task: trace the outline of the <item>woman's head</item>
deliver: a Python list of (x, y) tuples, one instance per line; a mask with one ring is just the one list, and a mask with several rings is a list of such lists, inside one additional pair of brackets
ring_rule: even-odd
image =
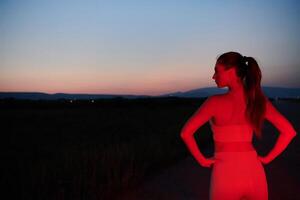
[(216, 67), (223, 68), (223, 71), (226, 71), (225, 75), (228, 75), (224, 78), (230, 78), (230, 79), (226, 81), (235, 81), (234, 79), (242, 83), (245, 89), (249, 89), (250, 85), (255, 85), (256, 87), (260, 87), (261, 77), (261, 72), (259, 67), (255, 59), (251, 57), (248, 57), (244, 56), (237, 52), (228, 52), (221, 55), (217, 58)]
[(234, 84), (237, 83), (242, 85), (241, 79), (236, 75), (236, 68), (234, 67), (227, 67), (223, 64), (219, 63), (216, 63), (215, 68), (215, 72), (212, 78), (214, 79), (217, 85), (217, 87), (222, 88), (228, 86), (226, 87), (230, 87)]
[(247, 99), (247, 107), (246, 116), (247, 118), (253, 126), (256, 133), (259, 138), (261, 137), (261, 130), (264, 119), (266, 98), (262, 91), (261, 86), (261, 77), (262, 79), (261, 71), (255, 59), (251, 57), (244, 56), (237, 52), (228, 52), (221, 55), (217, 58), (215, 69), (215, 73), (213, 76), (218, 86), (218, 87), (222, 87), (229, 86), (235, 82), (242, 85)]

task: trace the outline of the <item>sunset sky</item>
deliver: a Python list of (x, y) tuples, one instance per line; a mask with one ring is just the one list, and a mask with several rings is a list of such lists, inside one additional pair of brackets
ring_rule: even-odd
[(300, 87), (299, 75), (300, 71), (300, 1), (295, 0), (243, 1), (217, 1), (183, 0), (179, 1), (163, 0), (110, 1), (92, 0), (35, 0), (0, 0), (0, 91), (5, 92), (84, 93), (103, 94), (134, 94), (157, 95), (171, 92), (184, 91), (204, 87), (217, 87), (212, 79), (216, 57), (221, 54), (228, 51), (237, 51), (246, 56), (251, 56), (258, 60), (262, 73), (262, 86)]

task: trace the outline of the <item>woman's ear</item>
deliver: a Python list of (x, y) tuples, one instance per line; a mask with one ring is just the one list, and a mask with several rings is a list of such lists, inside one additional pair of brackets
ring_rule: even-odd
[(232, 74), (231, 75), (231, 76), (235, 76), (236, 77), (237, 76), (236, 67), (230, 67), (232, 68), (228, 69), (228, 73)]

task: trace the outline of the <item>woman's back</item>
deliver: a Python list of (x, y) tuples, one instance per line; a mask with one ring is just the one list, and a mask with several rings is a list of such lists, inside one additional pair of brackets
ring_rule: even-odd
[(215, 144), (215, 151), (250, 151), (254, 149), (251, 143), (253, 135), (253, 130), (249, 122), (247, 122), (244, 114), (246, 109), (246, 104), (243, 100), (243, 97), (233, 96), (227, 93), (228, 94), (217, 95), (216, 111), (214, 115), (209, 122), (213, 133), (213, 137)]
[(214, 115), (211, 119), (214, 125), (218, 126), (239, 125), (243, 125), (248, 124), (250, 125), (246, 118), (245, 114), (246, 110), (246, 103), (243, 96), (242, 95), (238, 95), (234, 96), (227, 93), (225, 94), (214, 95), (218, 98), (216, 98), (217, 102), (216, 107), (216, 111)]
[(258, 160), (256, 151), (252, 144), (253, 129), (250, 124), (246, 119), (245, 113), (246, 109), (246, 103), (242, 95), (233, 95), (226, 93), (227, 94), (217, 95), (216, 111), (210, 122), (213, 133), (213, 137), (215, 144), (215, 151), (214, 156), (216, 160), (213, 167), (210, 184), (210, 200), (223, 200), (254, 199), (260, 199), (264, 200), (268, 199), (268, 187), (266, 177), (263, 166)]

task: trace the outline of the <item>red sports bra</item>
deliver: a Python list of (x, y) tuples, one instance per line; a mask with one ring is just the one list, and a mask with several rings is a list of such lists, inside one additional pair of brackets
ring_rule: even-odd
[(236, 152), (247, 151), (251, 151), (255, 150), (252, 144), (252, 140), (253, 132), (252, 127), (247, 124), (226, 125), (221, 126), (213, 124), (213, 122), (209, 120), (211, 128), (213, 132), (213, 137), (215, 144), (215, 152)]

